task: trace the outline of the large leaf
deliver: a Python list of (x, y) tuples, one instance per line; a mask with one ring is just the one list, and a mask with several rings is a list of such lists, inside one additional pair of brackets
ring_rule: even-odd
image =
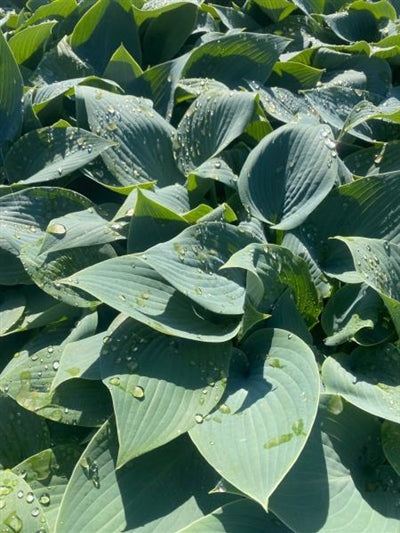
[(244, 269), (249, 273), (247, 281), (247, 295), (255, 306), (262, 312), (269, 312), (283, 294), (289, 288), (295, 299), (296, 305), (308, 324), (313, 325), (319, 315), (321, 305), (306, 264), (303, 260), (284, 247), (271, 244), (251, 244), (240, 250), (230, 258), (223, 268), (237, 268)]
[[(213, 78), (231, 87), (237, 87), (243, 79), (253, 79), (261, 81), (265, 81), (271, 72), (274, 64), (288, 44), (288, 39), (270, 34), (244, 32), (221, 36), (202, 45), (193, 50), (184, 68), (183, 77), (187, 78), (206, 77)], [(231, 68), (234, 63), (235, 68)]]
[(210, 91), (200, 95), (191, 105), (180, 122), (177, 129), (174, 143), (176, 157), (182, 170), (186, 175), (200, 165), (220, 152), (239, 136), (243, 133), (255, 110), (255, 98), (251, 93), (232, 91), (216, 92)]
[(29, 26), (15, 34), (9, 41), (10, 48), (18, 64), (23, 64), (29, 61), (30, 58), (39, 52), (51, 35), (52, 30), (56, 23), (54, 20), (49, 22), (45, 22), (33, 26)]
[[(186, 437), (181, 437), (166, 445), (135, 459), (116, 471), (116, 462), (118, 450), (116, 431), (112, 422), (104, 425), (92, 439), (76, 466), (62, 502), (55, 529), (56, 533), (68, 533), (73, 530), (107, 533), (114, 531), (161, 533), (176, 531), (215, 509), (221, 505), (221, 496), (206, 494), (217, 482), (217, 474), (204, 463)], [(155, 498), (154, 494), (163, 494), (162, 498)]]
[(400, 510), (397, 504), (399, 495), (398, 477), (386, 461), (380, 442), (380, 424), (377, 419), (346, 403), (341, 414), (334, 414), (329, 411), (329, 398), (322, 407), (313, 431), (299, 459), (270, 500), (270, 509), (295, 532), (302, 533), (349, 531), (368, 533), (379, 531), (387, 533), (399, 533)]
[(313, 424), (317, 409), (319, 394), (319, 378), (314, 356), (310, 348), (296, 336), (283, 330), (261, 329), (249, 336), (241, 347), (247, 355), (237, 351), (232, 365), (226, 392), (219, 407), (204, 419), (203, 423), (190, 430), (190, 436), (206, 460), (231, 484), (267, 508), (269, 497), (293, 465), (304, 446)]
[[(142, 38), (144, 62), (147, 64), (157, 64), (171, 59), (175, 56), (191, 33), (196, 20), (198, 8), (198, 3), (194, 0), (184, 1), (174, 0), (169, 2), (161, 3), (149, 1), (144, 3), (141, 10), (135, 10), (135, 18), (140, 23), (143, 36)], [(179, 31), (175, 32), (170, 31), (171, 24), (179, 27)]]
[(79, 87), (76, 92), (78, 100), (84, 104), (90, 128), (93, 132), (117, 144), (102, 153), (102, 160), (115, 179), (109, 184), (117, 186), (128, 186), (155, 180), (160, 187), (182, 181), (183, 177), (179, 171), (173, 158), (171, 138), (175, 131), (170, 124), (153, 110), (150, 101), (135, 97), (118, 95), (97, 89), (86, 87)]
[(56, 180), (69, 174), (86, 165), (112, 144), (108, 141), (92, 133), (78, 128), (66, 127), (47, 127), (27, 133), (14, 144), (8, 153), (5, 162), (5, 168), (10, 183), (21, 182), (28, 184)]
[[(70, 277), (76, 272), (86, 267), (114, 256), (115, 253), (112, 247), (108, 245), (102, 246), (78, 247), (59, 251), (41, 253), (43, 242), (41, 239), (31, 244), (24, 246), (21, 250), (20, 258), (26, 271), (34, 283), (54, 298), (72, 306), (94, 308), (98, 304), (94, 299), (89, 297), (81, 291), (79, 287), (60, 284), (58, 280), (65, 276)], [(60, 226), (61, 232), (65, 230), (64, 226)]]
[(325, 126), (299, 125), (282, 126), (264, 138), (250, 154), (241, 172), (238, 183), (241, 200), (252, 215), (272, 225), (277, 229), (291, 229), (302, 223), (307, 217), (321, 202), (333, 187), (337, 176), (337, 165), (335, 144), (330, 137), (333, 133)]
[(232, 254), (247, 244), (252, 240), (249, 235), (231, 225), (217, 222), (210, 222), (190, 227), (170, 241), (156, 245), (145, 252), (141, 257), (150, 265), (174, 287), (204, 308), (215, 313), (226, 315), (242, 314), (245, 295), (244, 277), (240, 271), (219, 271), (220, 267), (227, 261)]
[(161, 332), (207, 342), (220, 342), (232, 338), (239, 329), (239, 317), (235, 316), (221, 317), (213, 313), (208, 313), (183, 294), (179, 292), (160, 275), (146, 263), (146, 259), (132, 254), (101, 262), (75, 274), (66, 280), (59, 280), (60, 283), (68, 283), (90, 293), (101, 301), (123, 313)]
[(393, 334), (390, 324), (390, 318), (382, 300), (377, 292), (364, 285), (346, 285), (333, 295), (327, 304), (321, 317), (321, 324), (327, 335), (325, 342), (328, 346), (334, 346), (352, 340), (362, 345), (374, 345), (389, 339)]
[[(89, 247), (114, 242), (119, 239), (123, 238), (120, 233), (123, 228), (123, 223), (117, 223), (109, 222), (102, 216), (106, 216), (106, 212), (100, 209), (98, 211), (91, 207), (85, 210), (69, 213), (64, 216), (51, 220), (46, 230), (46, 234), (41, 245), (40, 253), (48, 252), (53, 252), (86, 246)], [(86, 232), (81, 232), (84, 226)]]
[(358, 348), (350, 355), (343, 355), (327, 358), (322, 368), (322, 376), (327, 393), (339, 394), (356, 406), (370, 413), (395, 422), (400, 423), (400, 415), (398, 407), (400, 403), (400, 353), (393, 345), (387, 344), (383, 349), (371, 348)]
[[(349, 270), (354, 270), (354, 265), (349, 263), (349, 254), (342, 242), (328, 238), (334, 236), (355, 236), (391, 240), (396, 243), (400, 240), (399, 226), (400, 216), (399, 190), (397, 186), (398, 178), (395, 174), (367, 177), (339, 187), (333, 190), (309, 217), (299, 230), (296, 230), (296, 235), (307, 248), (313, 259), (329, 274), (337, 275)], [(339, 211), (341, 216), (336, 216)]]
[(71, 45), (77, 54), (92, 65), (99, 74), (103, 72), (113, 52), (122, 44), (135, 59), (140, 63), (141, 53), (138, 32), (131, 4), (128, 0), (98, 0), (78, 21), (70, 38)]
[[(102, 350), (101, 371), (104, 382), (110, 390), (113, 402), (119, 441), (118, 466), (122, 466), (131, 459), (162, 445), (190, 429), (198, 419), (203, 419), (219, 401), (224, 391), (231, 353), (230, 343), (207, 344), (183, 339), (172, 339), (168, 336), (157, 333), (153, 330), (131, 319), (127, 319), (106, 338), (106, 343)], [(113, 346), (118, 344), (118, 357), (113, 356)]]
[(23, 93), (23, 81), (18, 66), (12, 53), (1, 31), (0, 32), (0, 55), (2, 59), (0, 67), (0, 149), (2, 149), (4, 144), (8, 141), (12, 141), (18, 134), (20, 130), (22, 122), (22, 105), (21, 100)]
[(55, 390), (52, 389), (52, 384), (58, 370), (63, 352), (63, 346), (48, 344), (46, 347), (32, 350), (31, 354), (27, 351), (22, 352), (10, 362), (0, 375), (0, 388), (25, 408), (51, 420), (68, 424), (79, 424), (85, 426), (94, 426), (102, 424), (110, 411), (109, 398), (106, 390), (99, 382), (90, 382), (76, 379), (62, 385)]

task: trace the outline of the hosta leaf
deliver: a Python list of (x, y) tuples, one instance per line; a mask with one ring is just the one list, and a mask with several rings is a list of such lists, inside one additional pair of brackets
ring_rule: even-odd
[(20, 319), (13, 325), (11, 329), (7, 331), (7, 334), (17, 331), (22, 331), (42, 327), (54, 323), (65, 321), (69, 318), (77, 316), (81, 313), (80, 309), (69, 306), (58, 301), (39, 289), (36, 285), (21, 287), (20, 292), (23, 296), (26, 302), (23, 314)]
[[(209, 77), (224, 83), (230, 87), (237, 87), (243, 79), (254, 79), (264, 82), (271, 72), (274, 64), (289, 42), (286, 38), (270, 34), (244, 32), (235, 34), (226, 35), (201, 45), (193, 50), (184, 68), (183, 78)], [(231, 69), (234, 63), (235, 68)]]
[(14, 400), (7, 396), (0, 395), (0, 429), (2, 437), (0, 444), (0, 468), (11, 468), (27, 457), (49, 446), (50, 442), (49, 432), (44, 420), (34, 415), (30, 412), (20, 407)]
[(357, 175), (362, 176), (381, 174), (392, 172), (398, 172), (400, 164), (400, 150), (399, 152), (400, 141), (393, 141), (380, 146), (375, 146), (359, 150), (345, 158), (345, 162), (350, 171)]
[(61, 385), (53, 391), (53, 382), (58, 371), (63, 353), (63, 346), (55, 343), (60, 342), (59, 335), (52, 335), (42, 336), (42, 344), (38, 346), (32, 346), (16, 354), (0, 375), (0, 389), (16, 400), (23, 407), (51, 420), (68, 424), (90, 426), (101, 425), (110, 413), (110, 400), (105, 388), (98, 382), (75, 379)]
[(250, 154), (243, 167), (238, 182), (241, 200), (252, 215), (272, 225), (277, 229), (291, 229), (301, 224), (326, 196), (332, 188), (337, 176), (337, 166), (335, 144), (330, 138), (332, 132), (325, 126), (288, 125), (280, 128), (265, 137)]
[(44, 188), (36, 187), (5, 195), (0, 198), (0, 256), (2, 260), (0, 264), (0, 281), (5, 284), (32, 283), (23, 268), (18, 256), (22, 246), (37, 240), (41, 231), (45, 230), (49, 221), (54, 217), (60, 216), (70, 211), (80, 210), (85, 207), (89, 207), (93, 204), (83, 196), (73, 191), (59, 188)]
[[(48, 252), (47, 253), (87, 246), (87, 247), (110, 243), (122, 238), (119, 232), (122, 228), (122, 224), (114, 223), (109, 223), (101, 214), (106, 214), (99, 209), (98, 211), (91, 207), (85, 210), (66, 214), (65, 216), (56, 218), (50, 221), (43, 241), (41, 246), (40, 253)], [(82, 228), (86, 231), (82, 234)], [(52, 231), (56, 228), (58, 232)], [(61, 231), (62, 227), (66, 229)]]
[(187, 54), (172, 60), (156, 65), (145, 70), (129, 87), (129, 93), (151, 99), (154, 104), (154, 109), (168, 120), (172, 118), (174, 103), (174, 95), (175, 89), (181, 76), (182, 71), (187, 59)]
[(12, 147), (8, 153), (5, 162), (5, 168), (8, 176), (9, 182), (14, 183), (22, 182), (26, 184), (45, 182), (59, 179), (86, 165), (113, 144), (107, 140), (92, 133), (78, 128), (68, 127), (47, 127), (29, 132), (20, 138)]
[(10, 38), (9, 43), (10, 48), (18, 64), (22, 64), (28, 61), (35, 54), (39, 52), (51, 35), (52, 30), (56, 23), (57, 22), (45, 22), (23, 29)]
[(138, 189), (136, 202), (133, 215), (130, 222), (127, 247), (128, 253), (144, 251), (149, 247), (168, 240), (172, 238), (179, 233), (189, 225), (183, 216), (172, 209), (166, 206), (162, 199), (150, 191), (143, 191)]
[[(377, 98), (374, 94), (364, 90), (356, 89), (349, 87), (325, 87), (313, 89), (304, 94), (310, 106), (320, 115), (322, 119), (333, 127), (341, 131), (346, 123), (346, 119), (356, 106), (360, 104), (364, 99), (368, 99), (374, 104)], [(399, 133), (399, 125), (380, 120), (370, 120), (367, 122), (363, 122), (349, 131), (349, 134), (357, 138), (368, 141), (388, 141), (397, 138)], [(390, 82), (390, 78), (386, 84), (387, 89)]]
[(30, 457), (13, 468), (14, 473), (23, 477), (25, 481), (29, 484), (31, 492), (40, 504), (39, 507), (45, 516), (51, 532), (53, 530), (58, 510), (70, 476), (74, 466), (80, 455), (80, 448), (75, 445), (67, 444), (56, 446), (50, 449), (46, 449)]
[(109, 245), (101, 246), (80, 247), (48, 253), (41, 253), (42, 241), (39, 240), (34, 243), (24, 246), (21, 251), (20, 258), (27, 272), (36, 285), (56, 299), (73, 306), (92, 308), (96, 306), (96, 301), (81, 291), (79, 287), (73, 287), (60, 284), (58, 280), (66, 276), (70, 276), (81, 269), (103, 260), (107, 259), (115, 255), (113, 248)]
[(48, 524), (44, 513), (37, 499), (29, 486), (22, 477), (16, 475), (10, 470), (0, 470), (0, 520), (2, 525), (2, 529), (6, 532), (35, 531), (48, 530)]
[(288, 0), (256, 0), (255, 3), (275, 22), (285, 19), (292, 11), (296, 9), (296, 5)]
[(318, 371), (312, 351), (303, 341), (284, 330), (261, 329), (249, 336), (241, 346), (247, 356), (237, 351), (231, 369), (226, 392), (218, 409), (206, 417), (203, 422), (190, 431), (190, 436), (206, 460), (230, 483), (266, 508), (269, 497), (293, 465), (304, 446), (313, 424), (316, 413), (319, 395), (319, 382)]
[(355, 269), (361, 280), (374, 289), (381, 295), (385, 303), (395, 325), (397, 332), (400, 333), (400, 285), (398, 281), (400, 274), (400, 246), (381, 239), (368, 239), (360, 237), (337, 237), (337, 239), (342, 241), (346, 244), (350, 251), (353, 259)]
[[(93, 438), (84, 452), (73, 473), (68, 487), (63, 499), (55, 530), (56, 533), (68, 533), (73, 529), (108, 533), (112, 531), (122, 531), (131, 532), (140, 530), (144, 533), (162, 533), (179, 530), (202, 516), (211, 512), (222, 504), (219, 496), (206, 494), (217, 482), (217, 476), (213, 470), (206, 465), (187, 438), (181, 437), (164, 446), (137, 458), (116, 471), (116, 460), (118, 451), (117, 436), (113, 423), (106, 423)], [(163, 498), (154, 498), (155, 493), (163, 493)]]
[[(349, 254), (344, 245), (336, 239), (329, 239), (329, 237), (338, 235), (345, 236), (355, 236), (391, 240), (396, 243), (400, 240), (399, 228), (400, 214), (400, 208), (396, 175), (385, 175), (364, 178), (334, 189), (309, 217), (296, 234), (314, 259), (328, 274), (337, 275), (349, 270), (354, 270), (353, 264), (349, 264)], [(336, 216), (340, 209), (341, 217)], [(357, 273), (358, 282), (361, 279)]]
[(66, 18), (74, 12), (77, 7), (76, 0), (54, 0), (49, 3), (40, 5), (34, 12), (31, 17), (27, 20), (26, 24), (31, 25), (39, 21), (43, 20), (47, 18)]
[(203, 308), (215, 313), (226, 315), (235, 315), (242, 314), (245, 294), (245, 285), (244, 275), (238, 271), (218, 271), (229, 257), (252, 240), (250, 236), (232, 225), (216, 222), (209, 222), (190, 227), (168, 242), (159, 244), (149, 249), (141, 257), (173, 286)]
[[(287, 232), (282, 241), (282, 245), (288, 249), (294, 254), (298, 256), (304, 260), (308, 267), (311, 277), (316, 288), (317, 292), (320, 297), (327, 297), (330, 295), (332, 287), (326, 275), (322, 271), (319, 261), (320, 258), (315, 258), (314, 254), (315, 252), (308, 241), (305, 243), (293, 233)], [(311, 232), (306, 234), (311, 236)]]
[(320, 302), (316, 291), (311, 279), (305, 262), (287, 249), (281, 246), (257, 243), (248, 245), (233, 255), (223, 268), (238, 268), (247, 270), (250, 275), (247, 280), (247, 295), (253, 303), (261, 312), (269, 312), (271, 308), (287, 289), (289, 286), (295, 299), (296, 304), (300, 312), (308, 323), (312, 325), (320, 313)]
[(139, 65), (126, 49), (122, 43), (112, 56), (104, 72), (104, 77), (111, 79), (118, 83), (125, 90), (133, 81), (135, 79), (143, 73), (142, 69)]
[(327, 336), (325, 344), (332, 346), (352, 340), (362, 345), (374, 345), (389, 339), (393, 334), (390, 325), (390, 318), (382, 300), (374, 290), (364, 285), (346, 285), (333, 295), (326, 305), (321, 317), (321, 324)]
[(331, 394), (339, 394), (356, 406), (370, 413), (388, 420), (399, 423), (400, 419), (399, 409), (400, 401), (400, 353), (393, 345), (388, 344), (383, 348), (358, 348), (350, 355), (343, 355), (326, 358), (322, 368), (322, 376), (327, 392)]
[(127, 0), (98, 0), (78, 21), (70, 38), (70, 43), (75, 52), (82, 58), (90, 63), (100, 75), (103, 71), (114, 51), (122, 44), (138, 63), (141, 59), (141, 53), (138, 32), (133, 13), (131, 3)]
[(114, 177), (114, 186), (128, 186), (155, 180), (160, 187), (182, 181), (183, 177), (180, 173), (173, 158), (171, 138), (175, 131), (172, 126), (152, 109), (150, 101), (141, 99), (131, 96), (121, 96), (97, 89), (86, 87), (78, 87), (77, 92), (77, 99), (84, 103), (90, 128), (94, 132), (117, 144), (102, 153), (102, 158), (106, 166)]
[(269, 115), (283, 123), (291, 122), (296, 116), (305, 115), (309, 115), (309, 107), (307, 102), (304, 97), (281, 87), (261, 87), (259, 83), (251, 81), (248, 84), (250, 88), (259, 94), (261, 104), (267, 113)]
[(2, 58), (0, 69), (0, 149), (8, 141), (12, 141), (18, 134), (20, 130), (22, 122), (22, 105), (21, 101), (23, 93), (23, 82), (20, 71), (13, 54), (10, 49), (1, 31), (0, 32), (0, 54)]
[(18, 253), (22, 246), (37, 240), (40, 233), (46, 229), (50, 220), (72, 211), (78, 211), (84, 208), (92, 207), (92, 203), (88, 199), (74, 191), (59, 188), (45, 187), (32, 187), (19, 192), (8, 194), (0, 198), (0, 237), (7, 241)]
[(155, 329), (164, 333), (207, 342), (220, 342), (232, 338), (239, 329), (239, 316), (228, 316), (222, 317), (213, 313), (208, 313), (164, 280), (164, 278), (148, 265), (146, 261), (133, 254), (101, 262), (77, 273), (66, 280), (59, 280), (65, 283), (70, 283), (90, 293), (101, 301), (123, 313)]
[(295, 531), (303, 533), (321, 532), (328, 533), (344, 530), (357, 532), (372, 533), (377, 530), (387, 533), (396, 533), (400, 530), (399, 525), (400, 510), (397, 504), (399, 497), (399, 478), (386, 462), (380, 442), (380, 424), (378, 420), (346, 403), (341, 414), (333, 414), (323, 405), (312, 433), (300, 457), (270, 500), (270, 509), (286, 524)]
[[(143, 5), (141, 10), (135, 11), (135, 17), (137, 21), (141, 23), (141, 30), (143, 27), (142, 47), (143, 45), (143, 59), (146, 64), (158, 64), (171, 59), (177, 54), (184, 43), (191, 33), (196, 20), (198, 8), (198, 3), (193, 0), (183, 2), (179, 1), (168, 2), (161, 5), (152, 5), (148, 2)], [(175, 25), (181, 30), (178, 32), (170, 32), (171, 25)]]
[(263, 530), (266, 533), (288, 533), (291, 531), (273, 515), (267, 513), (254, 503), (246, 499), (241, 499), (225, 505), (217, 509), (211, 514), (199, 519), (181, 530), (177, 533), (244, 533), (258, 533)]
[[(155, 332), (151, 329), (129, 318), (110, 334), (102, 351), (101, 362), (101, 371), (104, 383), (109, 389), (112, 396), (120, 446), (117, 463), (119, 468), (132, 459), (164, 444), (190, 429), (197, 421), (207, 415), (218, 402), (223, 394), (230, 360), (231, 348), (229, 343), (207, 344), (189, 340), (176, 339)], [(113, 356), (113, 347), (118, 344), (118, 357)]]
[(81, 378), (95, 380), (101, 380), (100, 363), (100, 354), (106, 338), (106, 333), (102, 332), (91, 336), (68, 343), (65, 347), (59, 362), (57, 373), (52, 382), (51, 388), (54, 390), (62, 383), (75, 378)]
[(207, 160), (215, 156), (230, 144), (236, 138), (243, 133), (255, 110), (255, 98), (251, 93), (234, 91), (218, 92), (211, 91), (201, 94), (191, 105), (178, 125), (174, 142), (176, 158), (182, 170), (186, 175)]
[(274, 305), (272, 315), (268, 318), (267, 327), (284, 329), (295, 334), (310, 346), (313, 344), (313, 338), (307, 327), (306, 322), (296, 306), (291, 292), (286, 290), (279, 298)]

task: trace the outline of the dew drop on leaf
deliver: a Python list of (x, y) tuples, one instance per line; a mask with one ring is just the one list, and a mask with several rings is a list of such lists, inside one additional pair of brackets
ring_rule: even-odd
[(199, 414), (196, 414), (194, 417), (195, 422), (199, 424), (203, 423), (204, 417), (203, 419), (203, 415)]
[(50, 503), (50, 497), (48, 493), (43, 493), (39, 498), (39, 503), (45, 506), (48, 506)]
[(61, 224), (57, 223), (53, 223), (55, 224), (50, 224), (47, 228), (47, 233), (49, 233), (53, 235), (62, 236), (66, 234), (67, 230), (65, 226)]
[(132, 392), (132, 394), (135, 398), (140, 399), (144, 398), (145, 393), (143, 388), (140, 386), (135, 386)]

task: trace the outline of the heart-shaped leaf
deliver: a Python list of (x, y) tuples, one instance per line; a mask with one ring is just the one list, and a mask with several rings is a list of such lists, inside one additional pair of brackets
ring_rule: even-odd
[(305, 444), (312, 427), (316, 413), (319, 395), (319, 380), (317, 366), (311, 349), (300, 339), (287, 331), (276, 329), (260, 329), (248, 337), (241, 347), (247, 355), (238, 351), (232, 362), (226, 393), (219, 408), (206, 417), (202, 423), (190, 430), (190, 436), (206, 460), (230, 483), (267, 509), (269, 497), (296, 461)]

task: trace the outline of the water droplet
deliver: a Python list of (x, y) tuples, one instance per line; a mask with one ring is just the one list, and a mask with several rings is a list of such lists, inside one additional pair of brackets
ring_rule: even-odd
[(119, 294), (119, 299), (123, 301), (126, 301), (126, 296), (122, 294)]
[(51, 224), (48, 226), (46, 231), (51, 234), (56, 235), (62, 236), (66, 234), (67, 230), (65, 226), (61, 224), (57, 223), (53, 223), (55, 224)]
[(230, 414), (231, 412), (231, 410), (229, 406), (225, 404), (223, 404), (219, 407), (219, 411), (224, 414)]
[(39, 503), (45, 506), (48, 506), (50, 503), (50, 497), (48, 493), (43, 493), (39, 498)]
[(110, 377), (109, 383), (114, 386), (119, 386), (120, 384), (120, 378), (118, 377), (112, 377), (111, 379)]
[(132, 394), (135, 398), (140, 399), (144, 398), (145, 394), (145, 393), (144, 389), (140, 386), (135, 386), (132, 392)]
[(28, 492), (26, 496), (26, 502), (28, 503), (32, 503), (34, 500), (34, 494), (32, 492)]
[(52, 365), (53, 370), (56, 371), (58, 370), (60, 364), (59, 361), (54, 361)]
[(34, 508), (31, 513), (32, 516), (35, 517), (39, 516), (40, 512), (41, 511), (37, 508)]
[(194, 417), (195, 422), (199, 424), (203, 423), (204, 417), (203, 419), (203, 415), (199, 414), (196, 414)]
[(49, 346), (47, 350), (50, 354), (54, 352), (54, 348), (53, 346)]
[(17, 493), (17, 497), (20, 499), (23, 498), (24, 494), (24, 491), (23, 490), (19, 490)]

